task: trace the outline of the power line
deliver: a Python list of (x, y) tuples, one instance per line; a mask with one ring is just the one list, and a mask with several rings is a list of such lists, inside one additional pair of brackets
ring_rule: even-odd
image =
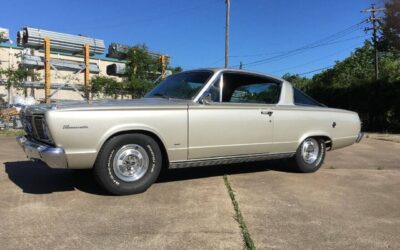
[(263, 64), (281, 60), (288, 57), (300, 54), (311, 49), (312, 49), (333, 44), (337, 43), (335, 42), (331, 42), (336, 39), (340, 38), (353, 32), (359, 29), (360, 28), (357, 28), (348, 33), (331, 39), (320, 43), (315, 43), (305, 46), (301, 47), (297, 49), (291, 50), (285, 53), (283, 53), (279, 55), (263, 59), (255, 61), (246, 64), (244, 64), (248, 66), (250, 65), (255, 66)]
[[(228, 57), (230, 58), (234, 58), (253, 57), (257, 57), (265, 55), (274, 55), (281, 54), (289, 52), (288, 50), (286, 51), (273, 52), (262, 54), (257, 54), (239, 55), (232, 55)], [(330, 45), (344, 42), (357, 39), (360, 38), (365, 37), (367, 36), (364, 35), (360, 36), (356, 36), (341, 40), (321, 45), (322, 46), (326, 46)], [(222, 57), (212, 63), (213, 64), (215, 64), (224, 60), (224, 57)]]
[(296, 75), (305, 75), (316, 72), (324, 70), (329, 69), (335, 66), (336, 65), (333, 65), (329, 66), (321, 68), (306, 72), (298, 74)]
[[(348, 49), (353, 48), (354, 48), (354, 46), (358, 45), (358, 43), (348, 47), (347, 47), (344, 49), (343, 49), (336, 51), (335, 52), (328, 55), (322, 56), (324, 57), (319, 57), (313, 60), (300, 64), (293, 66), (288, 67), (283, 69), (275, 70), (277, 71), (273, 71), (270, 73), (276, 73), (286, 71), (292, 69), (297, 68), (314, 63), (322, 60), (326, 58), (334, 56), (342, 53), (343, 52), (348, 51)], [(364, 37), (366, 36), (361, 36)]]
[(263, 59), (257, 60), (251, 62), (245, 63), (242, 65), (247, 66), (251, 65), (254, 66), (259, 65), (273, 61), (280, 60), (284, 58), (298, 54), (303, 52), (307, 50), (331, 44), (333, 44), (335, 40), (339, 39), (348, 35), (349, 34), (354, 32), (360, 29), (362, 24), (366, 22), (367, 20), (365, 19), (360, 22), (345, 29), (328, 36), (306, 45), (286, 52), (278, 55), (276, 56), (268, 57)]
[[(239, 58), (246, 57), (256, 57), (268, 55), (280, 54), (287, 53), (293, 50), (287, 50), (285, 51), (274, 52), (266, 53), (256, 54), (240, 55), (236, 55), (230, 56), (230, 58), (241, 57)], [(365, 37), (365, 35), (360, 35), (362, 36), (356, 36), (345, 39), (344, 39), (337, 41), (332, 42), (323, 44), (320, 46), (323, 46), (335, 44), (345, 42), (351, 40), (357, 39), (363, 37)]]

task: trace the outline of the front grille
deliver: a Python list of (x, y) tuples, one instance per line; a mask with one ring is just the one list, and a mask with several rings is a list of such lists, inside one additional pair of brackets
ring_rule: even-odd
[(45, 130), (43, 122), (44, 122), (43, 117), (39, 116), (34, 116), (33, 121), (36, 134), (35, 138), (39, 140), (43, 140), (47, 141), (49, 139), (45, 132)]
[(22, 120), (23, 122), (24, 129), (28, 136), (29, 136), (39, 141), (40, 141), (51, 144), (52, 142), (51, 138), (49, 137), (49, 133), (47, 130), (45, 123), (44, 116), (42, 115), (35, 115), (31, 116), (23, 116)]
[(21, 121), (22, 121), (25, 132), (30, 136), (33, 137), (33, 132), (32, 117), (30, 116), (26, 116), (22, 115), (21, 117)]

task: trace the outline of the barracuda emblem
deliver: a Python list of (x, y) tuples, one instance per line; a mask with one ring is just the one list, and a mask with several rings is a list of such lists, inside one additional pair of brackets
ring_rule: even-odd
[(63, 129), (87, 129), (88, 127), (87, 125), (79, 126), (65, 125), (64, 124)]

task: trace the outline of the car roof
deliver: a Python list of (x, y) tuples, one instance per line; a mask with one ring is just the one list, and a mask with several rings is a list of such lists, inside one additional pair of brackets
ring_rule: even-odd
[(183, 71), (184, 72), (199, 71), (206, 70), (211, 71), (215, 73), (226, 72), (230, 72), (241, 73), (252, 74), (269, 77), (269, 78), (273, 78), (279, 80), (283, 82), (284, 80), (286, 83), (286, 80), (282, 79), (283, 78), (271, 74), (267, 74), (262, 72), (255, 71), (242, 69), (228, 68), (221, 68), (215, 67), (217, 68), (203, 68), (187, 70)]

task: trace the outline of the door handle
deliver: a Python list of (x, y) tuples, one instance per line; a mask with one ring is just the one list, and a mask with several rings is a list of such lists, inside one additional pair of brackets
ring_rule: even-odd
[(261, 113), (263, 115), (267, 115), (272, 116), (273, 112), (272, 111), (262, 110)]

